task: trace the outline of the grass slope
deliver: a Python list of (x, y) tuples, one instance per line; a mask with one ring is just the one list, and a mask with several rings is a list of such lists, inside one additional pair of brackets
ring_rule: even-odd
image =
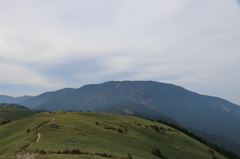
[(9, 121), (9, 120), (13, 121), (24, 117), (30, 116), (36, 114), (36, 113), (30, 110), (24, 109), (15, 108), (11, 107), (4, 106), (0, 106), (0, 124), (4, 121)]
[[(114, 155), (116, 158), (127, 157), (130, 153), (133, 159), (144, 159), (148, 158), (155, 159), (160, 158), (152, 154), (152, 150), (159, 149), (164, 156), (169, 159), (181, 158), (188, 159), (186, 158), (202, 159), (206, 158), (210, 159), (214, 157), (218, 159), (225, 158), (216, 152), (210, 152), (208, 147), (189, 137), (182, 133), (177, 131), (172, 128), (162, 124), (139, 118), (130, 116), (117, 115), (100, 113), (80, 112), (75, 112), (55, 111), (42, 113), (0, 126), (0, 158), (10, 158), (15, 157), (14, 154), (29, 153), (33, 154), (42, 150), (52, 154), (39, 155), (37, 158), (86, 158), (90, 159), (105, 158), (98, 155), (104, 153), (108, 155)], [(79, 155), (55, 154), (59, 151), (63, 152), (65, 150), (74, 150), (78, 149), (85, 154)], [(158, 133), (152, 126), (163, 127), (165, 131), (160, 130)], [(41, 136), (37, 142), (38, 133)], [(122, 134), (117, 130), (122, 129)], [(29, 128), (30, 132), (26, 133)]]

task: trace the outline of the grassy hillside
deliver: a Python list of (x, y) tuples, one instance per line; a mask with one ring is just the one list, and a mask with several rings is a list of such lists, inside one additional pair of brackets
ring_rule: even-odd
[[(175, 158), (187, 158), (202, 159), (206, 158), (210, 159), (214, 157), (218, 159), (225, 158), (199, 142), (174, 129), (163, 124), (135, 117), (100, 113), (82, 112), (75, 112), (55, 111), (53, 112), (47, 112), (38, 114), (0, 126), (0, 158), (7, 158), (20, 157), (27, 153), (34, 154), (39, 158), (95, 158), (93, 159), (110, 157), (123, 158), (121, 157), (137, 159), (144, 159), (148, 158), (155, 159), (160, 158), (152, 154), (152, 150), (156, 153), (160, 151), (164, 158), (172, 159)], [(75, 155), (61, 154), (72, 152), (81, 152), (82, 154)]]
[(0, 105), (0, 125), (3, 121), (7, 121), (11, 120), (12, 121), (25, 117), (36, 114), (36, 113), (30, 110), (24, 109), (15, 108), (11, 107), (12, 106), (14, 106), (10, 104), (10, 106), (9, 108), (7, 105)]

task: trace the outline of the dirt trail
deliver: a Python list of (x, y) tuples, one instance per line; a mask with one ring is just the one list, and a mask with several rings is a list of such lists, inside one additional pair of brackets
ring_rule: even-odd
[[(41, 137), (40, 131), (42, 128), (42, 126), (38, 127), (37, 130), (38, 134), (37, 132), (37, 137), (36, 141), (33, 142), (23, 150), (21, 151), (26, 154), (17, 154), (16, 153), (15, 158), (22, 159), (34, 159), (39, 155), (37, 154), (33, 154), (27, 153), (28, 149), (34, 144), (38, 142), (39, 142), (39, 141)], [(55, 118), (56, 117), (51, 117), (51, 120), (49, 121), (53, 121)]]
[(37, 143), (40, 139), (41, 137), (41, 133), (40, 135), (39, 131), (37, 135), (38, 137), (36, 141)]

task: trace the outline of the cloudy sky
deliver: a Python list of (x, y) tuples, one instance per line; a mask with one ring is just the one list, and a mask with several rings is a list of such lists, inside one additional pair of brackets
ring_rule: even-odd
[(240, 105), (240, 2), (236, 0), (170, 0), (164, 1), (156, 0), (32, 0), (0, 0), (0, 94), (13, 96), (36, 95), (48, 91), (52, 91), (67, 87), (78, 88), (86, 84), (97, 83), (113, 80), (151, 80), (179, 85), (187, 89), (198, 93), (220, 97)]

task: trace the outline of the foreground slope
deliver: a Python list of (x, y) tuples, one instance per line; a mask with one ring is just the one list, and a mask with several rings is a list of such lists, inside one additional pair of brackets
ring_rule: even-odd
[[(169, 159), (174, 158), (192, 158), (196, 159), (213, 158), (225, 158), (204, 145), (180, 132), (168, 126), (155, 122), (135, 117), (101, 113), (79, 112), (72, 113), (63, 111), (55, 111), (42, 113), (0, 126), (0, 155), (2, 158), (21, 157), (21, 154), (29, 153), (34, 154), (39, 158), (103, 158), (107, 156), (113, 156), (118, 158), (130, 156), (135, 159), (144, 159), (149, 158), (154, 159), (160, 158), (152, 154), (152, 151), (160, 151), (164, 157)], [(61, 154), (64, 152), (66, 153), (74, 150), (82, 152), (84, 154), (74, 155)]]

